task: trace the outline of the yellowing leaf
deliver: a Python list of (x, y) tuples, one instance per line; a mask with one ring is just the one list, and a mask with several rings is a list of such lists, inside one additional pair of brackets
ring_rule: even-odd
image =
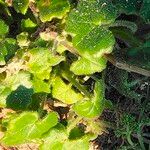
[(8, 146), (14, 146), (12, 145), (22, 144), (26, 142), (31, 142), (32, 139), (36, 139), (41, 137), (42, 135), (43, 134), (47, 132), (47, 131), (58, 123), (58, 117), (56, 113), (52, 112), (47, 115), (44, 119), (40, 120), (39, 121), (38, 114), (35, 112), (26, 112), (22, 113), (16, 117), (16, 116), (10, 120), (8, 128), (4, 136), (1, 140), (1, 143)]
[(79, 93), (77, 93), (72, 89), (70, 84), (66, 84), (60, 77), (55, 77), (52, 82), (52, 96), (57, 99), (63, 102), (63, 103), (70, 104), (76, 103), (76, 102), (81, 100), (83, 98), (81, 94)]
[(40, 20), (41, 18), (42, 22), (50, 21), (54, 18), (57, 18), (62, 19), (65, 14), (69, 11), (69, 4), (68, 0), (45, 0), (47, 1), (43, 0), (40, 0), (37, 2), (40, 15)]
[(33, 73), (34, 76), (38, 78), (43, 80), (45, 79), (49, 79), (51, 70), (52, 68), (52, 66), (54, 66), (60, 63), (60, 62), (65, 60), (66, 59), (62, 56), (54, 56), (51, 51), (47, 48), (36, 48), (32, 49), (26, 54), (29, 58), (29, 62), (28, 60), (27, 65), (29, 72)]

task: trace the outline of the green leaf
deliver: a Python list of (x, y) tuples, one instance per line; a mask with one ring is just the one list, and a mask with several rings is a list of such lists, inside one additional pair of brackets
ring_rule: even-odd
[(9, 94), (6, 100), (7, 109), (8, 108), (10, 108), (14, 110), (24, 110), (28, 109), (28, 108), (30, 105), (32, 101), (33, 89), (29, 89), (23, 86), (19, 86), (16, 90), (11, 92), (10, 95)]
[(43, 0), (39, 0), (37, 3), (37, 4), (39, 11), (40, 19), (43, 21), (41, 22), (51, 21), (53, 18), (57, 18), (62, 19), (67, 12), (68, 12), (70, 7), (69, 4), (68, 0), (45, 0), (47, 1)]
[(101, 114), (103, 110), (105, 105), (104, 100), (104, 83), (101, 81), (97, 81), (95, 84), (94, 95), (92, 99), (91, 100), (87, 99), (86, 99), (82, 101), (80, 101), (75, 104), (74, 103), (73, 109), (77, 115), (78, 114), (80, 116), (88, 118), (92, 118), (97, 117)]
[(7, 56), (7, 49), (4, 43), (1, 43), (0, 46), (0, 65), (5, 65), (6, 64), (5, 59), (6, 54)]
[(35, 93), (45, 92), (46, 93), (50, 93), (50, 84), (45, 82), (46, 81), (41, 80), (37, 78), (35, 78), (32, 80), (33, 88)]
[(116, 16), (116, 12), (114, 7), (111, 2), (109, 2), (106, 0), (98, 0), (100, 1), (94, 0), (85, 0), (79, 2), (77, 8), (72, 10), (71, 13), (70, 13), (66, 23), (66, 31), (74, 35), (74, 36), (77, 35), (81, 37), (79, 38), (83, 38), (84, 36), (85, 35), (91, 31), (92, 31), (92, 28), (99, 26), (103, 24), (109, 24), (115, 21)]
[(40, 150), (68, 150), (69, 147), (69, 150), (78, 150), (76, 149), (83, 150), (89, 150), (89, 145), (90, 147), (89, 142), (90, 140), (94, 140), (96, 137), (96, 136), (92, 134), (88, 134), (84, 136), (81, 137), (83, 138), (79, 138), (75, 140), (69, 140), (68, 137), (67, 132), (64, 126), (60, 124), (57, 125), (57, 126), (51, 129), (50, 130), (48, 134), (46, 135), (45, 136), (43, 139), (44, 142), (43, 143), (40, 147)]
[(84, 133), (85, 134), (83, 130), (82, 130), (78, 127), (76, 127), (72, 129), (69, 134), (69, 138), (70, 140), (74, 140), (82, 137), (83, 135), (84, 137)]
[(6, 99), (7, 97), (11, 92), (16, 90), (20, 85), (25, 87), (27, 88), (31, 88), (32, 86), (32, 84), (30, 80), (30, 74), (26, 72), (18, 72), (20, 73), (10, 76), (6, 77), (1, 83), (0, 88), (0, 106), (3, 107), (6, 105)]
[(47, 79), (49, 79), (51, 70), (52, 68), (52, 66), (54, 66), (60, 63), (60, 62), (65, 60), (66, 59), (62, 56), (57, 56), (53, 55), (51, 51), (47, 48), (48, 49), (44, 48), (33, 48), (35, 49), (31, 49), (25, 56), (27, 55), (29, 58), (29, 60), (27, 64), (28, 70), (36, 77), (42, 80)]
[(0, 30), (1, 28), (0, 32), (0, 36), (5, 36), (8, 32), (9, 28), (8, 27), (4, 22), (4, 21), (0, 19)]
[(143, 2), (140, 12), (140, 14), (144, 19), (148, 24), (150, 21), (150, 1), (148, 0), (143, 0)]
[(18, 13), (26, 14), (25, 13), (27, 12), (29, 4), (29, 0), (13, 0), (13, 6)]
[(17, 40), (18, 44), (20, 47), (27, 46), (29, 45), (28, 34), (27, 32), (23, 32), (18, 35), (17, 36)]
[(18, 48), (16, 40), (12, 38), (5, 38), (5, 39), (4, 43), (7, 50), (7, 55), (5, 57), (6, 62), (7, 61), (14, 56), (16, 51)]
[(41, 150), (57, 150), (55, 149), (60, 150), (64, 149), (62, 148), (64, 143), (68, 138), (67, 132), (64, 126), (60, 124), (57, 125), (57, 126), (51, 129), (50, 129), (49, 133), (46, 134), (43, 138), (43, 144), (41, 144), (40, 149)]
[(46, 132), (51, 128), (57, 124), (58, 122), (58, 117), (56, 113), (52, 112), (47, 115), (43, 120), (39, 120), (38, 118), (38, 114), (34, 112), (25, 112), (23, 113), (22, 113), (16, 117), (15, 117), (10, 120), (8, 128), (4, 136), (1, 140), (1, 143), (5, 145), (10, 146), (16, 145), (31, 141), (33, 139), (39, 138), (40, 136)]
[[(96, 57), (97, 58), (101, 58), (104, 54), (105, 53), (111, 53), (114, 45), (115, 41), (113, 34), (107, 29), (109, 25), (110, 24), (114, 22), (116, 18), (116, 11), (114, 7), (111, 2), (109, 2), (106, 0), (99, 0), (101, 1), (93, 0), (85, 0), (79, 2), (77, 8), (71, 11), (67, 20), (66, 25), (66, 31), (70, 34), (71, 34), (73, 38), (72, 43), (73, 41), (73, 46), (77, 49), (78, 53), (83, 57), (89, 60), (94, 62)], [(97, 71), (99, 67), (93, 67), (93, 69), (88, 73), (92, 74), (92, 73)]]
[(37, 24), (36, 24), (31, 20), (29, 18), (27, 19), (22, 19), (21, 23), (21, 27), (24, 29), (25, 28), (33, 28), (37, 26)]
[(73, 64), (71, 66), (70, 70), (77, 75), (85, 75), (92, 74), (96, 72), (101, 72), (104, 68), (105, 70), (106, 64), (106, 60), (103, 58), (98, 59), (93, 62), (85, 58), (79, 58), (78, 61), (73, 62)]
[(34, 139), (41, 138), (42, 135), (48, 131), (49, 131), (49, 129), (55, 126), (56, 124), (57, 126), (58, 120), (58, 114), (55, 112), (50, 112), (42, 121), (40, 120), (36, 122), (34, 126), (33, 125), (31, 132), (30, 130), (29, 139)]
[(68, 150), (69, 147), (69, 150), (89, 150), (90, 149), (90, 145), (89, 141), (92, 140), (96, 139), (95, 138), (95, 136), (91, 134), (88, 134), (79, 139), (73, 140), (68, 140), (64, 143), (63, 148), (62, 150)]
[(12, 90), (8, 87), (3, 86), (5, 85), (0, 85), (0, 107), (5, 107), (6, 105), (6, 100), (7, 96), (11, 93)]
[(113, 2), (116, 7), (117, 10), (118, 8), (119, 13), (133, 14), (137, 14), (138, 13), (140, 4), (142, 0), (113, 0)]
[(76, 103), (76, 102), (81, 100), (83, 98), (81, 94), (79, 93), (77, 93), (72, 89), (70, 84), (66, 84), (60, 77), (56, 77), (52, 79), (52, 96), (57, 99), (63, 102), (63, 103), (70, 104)]
[(5, 38), (5, 40), (1, 41), (0, 42), (0, 65), (5, 65), (8, 60), (13, 56), (14, 56), (15, 53), (17, 48), (18, 48), (16, 44), (16, 40), (11, 38)]

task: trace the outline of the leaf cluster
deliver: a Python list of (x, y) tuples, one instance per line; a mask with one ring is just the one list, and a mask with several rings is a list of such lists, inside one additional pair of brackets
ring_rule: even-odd
[[(127, 21), (123, 22), (118, 22), (118, 17), (123, 13), (136, 15), (140, 17), (143, 23), (149, 23), (150, 17), (150, 4), (148, 0), (144, 0), (140, 3), (134, 0), (125, 1), (123, 0), (112, 0), (111, 2), (106, 0), (81, 0), (75, 6), (71, 1), (67, 0), (16, 0), (8, 1), (0, 0), (0, 79), (0, 108), (2, 112), (6, 111), (6, 116), (2, 117), (0, 125), (2, 131), (4, 135), (0, 140), (3, 146), (14, 146), (26, 143), (37, 143), (39, 149), (46, 150), (69, 150), (74, 150), (79, 149), (84, 150), (88, 150), (90, 146), (90, 141), (96, 139), (96, 137), (106, 131), (106, 124), (97, 118), (103, 113), (104, 108), (111, 108), (111, 102), (105, 99), (105, 82), (103, 76), (95, 77), (95, 73), (100, 73), (107, 67), (107, 60), (106, 55), (112, 53), (115, 48), (115, 39), (118, 35), (125, 40), (129, 41), (131, 39), (124, 33), (128, 32), (133, 35), (132, 26), (131, 29), (128, 25), (136, 26), (135, 24)], [(140, 46), (141, 49), (150, 47), (149, 41), (147, 38)], [(129, 131), (135, 128), (133, 124), (134, 120), (128, 118), (128, 123)], [(93, 87), (91, 91), (86, 84), (87, 80), (92, 80)], [(133, 49), (129, 56), (139, 53)], [(120, 26), (126, 27), (120, 32), (115, 32), (120, 30)], [(13, 113), (7, 113), (7, 109), (11, 109)], [(149, 60), (143, 65), (149, 66)], [(132, 124), (132, 129), (130, 129), (130, 124)]]

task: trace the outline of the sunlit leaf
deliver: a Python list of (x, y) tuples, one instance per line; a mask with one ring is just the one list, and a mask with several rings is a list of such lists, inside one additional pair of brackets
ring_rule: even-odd
[(54, 18), (57, 18), (62, 19), (65, 14), (69, 11), (69, 4), (68, 0), (60, 0), (62, 1), (58, 0), (40, 0), (37, 2), (40, 15), (40, 20), (41, 18), (42, 22), (50, 21)]
[(66, 84), (60, 77), (55, 77), (52, 82), (52, 96), (57, 99), (63, 102), (64, 103), (68, 104), (72, 104), (76, 102), (81, 100), (83, 98), (81, 94), (79, 93), (77, 93), (72, 89), (70, 84)]
[(69, 139), (65, 128), (60, 124), (57, 125), (57, 126), (51, 129), (50, 130), (48, 134), (47, 133), (43, 139), (44, 142), (43, 143), (40, 147), (40, 150), (68, 150), (69, 147), (69, 150), (75, 150), (79, 149), (84, 150), (89, 150), (90, 145), (89, 141), (92, 140), (93, 140), (98, 136), (96, 136), (92, 134), (88, 134), (79, 138), (72, 140)]
[(45, 82), (46, 81), (41, 80), (37, 78), (34, 78), (32, 81), (34, 92), (37, 93), (43, 92), (50, 93), (50, 84)]
[[(69, 15), (66, 25), (66, 30), (68, 33), (72, 35), (73, 39), (72, 41), (73, 45), (81, 56), (91, 61), (95, 61), (95, 58), (101, 58), (104, 54), (105, 53), (111, 53), (115, 42), (113, 35), (107, 28), (107, 24), (108, 25), (114, 22), (116, 18), (116, 11), (112, 3), (105, 0), (98, 0), (100, 1), (94, 0), (83, 0), (85, 1), (80, 1), (76, 9), (73, 9)], [(90, 69), (89, 73), (91, 74), (94, 72), (98, 71), (98, 68), (101, 70), (99, 70), (100, 72), (103, 68), (99, 66), (99, 67), (94, 67)], [(100, 66), (104, 66), (103, 64)]]
[(0, 32), (0, 36), (5, 36), (8, 32), (9, 28), (8, 27), (4, 22), (4, 21), (0, 19), (0, 30), (1, 28)]
[(31, 49), (27, 54), (27, 55), (29, 58), (29, 60), (27, 64), (28, 69), (32, 74), (33, 72), (33, 75), (40, 79), (44, 80), (45, 79), (49, 79), (51, 70), (52, 68), (52, 66), (54, 66), (58, 64), (62, 61), (63, 61), (66, 59), (62, 56), (54, 56), (50, 50), (45, 48), (33, 48), (35, 49)]
[(98, 59), (93, 62), (85, 58), (79, 58), (79, 60), (74, 62), (71, 66), (70, 70), (73, 72), (77, 75), (86, 75), (91, 74), (97, 72), (101, 72), (104, 68), (105, 70), (106, 64), (106, 60), (102, 58)]
[(91, 134), (92, 135), (88, 134), (86, 135), (81, 138), (74, 140), (68, 140), (64, 143), (63, 148), (63, 150), (68, 150), (68, 146), (70, 150), (89, 150), (90, 149), (90, 145), (89, 141), (92, 140), (94, 140), (96, 137), (95, 136)]
[(98, 81), (95, 83), (94, 96), (93, 95), (92, 99), (85, 99), (82, 101), (80, 101), (75, 104), (74, 103), (73, 109), (78, 115), (83, 117), (90, 118), (98, 117), (100, 114), (101, 116), (101, 114), (103, 110), (105, 105), (104, 100), (104, 83), (102, 81)]
[(40, 120), (39, 119), (38, 114), (35, 112), (26, 112), (22, 113), (16, 117), (15, 117), (10, 120), (8, 128), (3, 138), (1, 139), (1, 143), (5, 144), (3, 145), (11, 146), (24, 143), (29, 141), (33, 139), (39, 138), (42, 134), (46, 132), (51, 128), (56, 125), (58, 121), (58, 117), (56, 113), (52, 112), (47, 115), (44, 119)]
[(37, 26), (37, 24), (36, 24), (31, 20), (29, 18), (27, 19), (22, 19), (21, 24), (22, 28), (33, 28)]
[(66, 130), (64, 126), (60, 124), (57, 125), (57, 126), (51, 129), (50, 129), (49, 133), (46, 134), (43, 138), (43, 144), (40, 146), (40, 150), (54, 150), (58, 149), (56, 150), (61, 150), (63, 149), (63, 145), (64, 143), (68, 138), (68, 136)]
[(5, 105), (6, 107), (6, 99), (9, 94), (11, 94), (11, 92), (16, 90), (19, 86), (23, 86), (27, 88), (31, 88), (32, 86), (32, 84), (30, 80), (30, 74), (26, 72), (19, 72), (19, 73), (5, 78), (1, 83), (0, 88), (0, 106), (4, 107)]
[(18, 35), (17, 36), (17, 40), (18, 44), (20, 47), (27, 46), (29, 45), (28, 34), (27, 32), (23, 32)]

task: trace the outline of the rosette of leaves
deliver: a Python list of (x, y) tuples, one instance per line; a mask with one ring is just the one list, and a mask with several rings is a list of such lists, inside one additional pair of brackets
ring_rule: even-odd
[(109, 24), (113, 23), (115, 21), (116, 17), (116, 12), (115, 8), (112, 4), (111, 2), (104, 0), (85, 0), (79, 2), (77, 8), (73, 9), (70, 13), (66, 23), (66, 31), (71, 35), (73, 39), (72, 40), (73, 45), (77, 50), (77, 52), (80, 56), (77, 61), (72, 64), (71, 69), (74, 73), (78, 75), (82, 75), (91, 74), (95, 72), (99, 72), (103, 70), (106, 66), (106, 61), (102, 56), (107, 53), (111, 53), (115, 42), (113, 35), (108, 29)]

